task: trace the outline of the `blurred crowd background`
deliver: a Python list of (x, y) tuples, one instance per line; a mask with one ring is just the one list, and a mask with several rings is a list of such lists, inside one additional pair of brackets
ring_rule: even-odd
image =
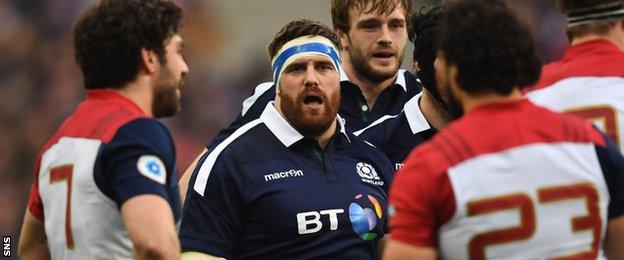
[[(34, 173), (34, 162), (40, 147), (85, 96), (80, 73), (74, 61), (71, 40), (71, 29), (74, 19), (91, 1), (79, 0), (0, 0), (0, 235), (12, 235), (13, 241), (17, 241)], [(174, 136), (177, 147), (179, 172), (183, 172), (194, 158), (220, 129), (228, 125), (240, 111), (242, 100), (250, 95), (256, 85), (270, 79), (270, 63), (265, 47), (277, 31), (288, 21), (299, 18), (310, 18), (331, 25), (329, 0), (318, 1), (298, 0), (265, 0), (261, 1), (239, 0), (180, 0), (186, 15), (183, 33), (187, 46), (183, 54), (191, 70), (182, 89), (183, 110), (176, 117), (164, 120)], [(568, 41), (564, 32), (564, 17), (555, 8), (552, 0), (508, 1), (522, 18), (533, 28), (543, 60), (547, 62), (560, 57)], [(439, 2), (432, 0), (414, 0), (414, 10)], [(410, 67), (412, 57), (411, 42), (406, 53), (404, 68)]]

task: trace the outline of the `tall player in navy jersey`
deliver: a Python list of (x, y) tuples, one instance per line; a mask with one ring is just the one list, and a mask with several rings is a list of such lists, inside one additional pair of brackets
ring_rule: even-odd
[(459, 0), (447, 7), (441, 23), (437, 72), (442, 84), (447, 85), (451, 95), (449, 105), (459, 118), (413, 152), (406, 160), (404, 168), (395, 177), (390, 196), (390, 218), (391, 238), (385, 251), (385, 259), (602, 259), (605, 252), (610, 259), (622, 259), (624, 239), (624, 159), (609, 139), (585, 121), (536, 106), (523, 97), (522, 88), (535, 82), (539, 76), (540, 63), (529, 31), (501, 0)]
[(592, 122), (614, 140), (615, 144), (624, 152), (624, 128), (620, 126), (624, 120), (624, 1), (620, 0), (598, 0), (590, 1), (568, 0), (557, 0), (558, 4), (567, 17), (567, 32), (570, 39), (570, 46), (566, 49), (562, 59), (549, 64), (543, 67), (541, 77), (528, 95), (532, 101), (549, 108), (582, 117)]
[(277, 90), (275, 101), (267, 104), (260, 117), (244, 125), (200, 159), (192, 175), (185, 203), (179, 238), (183, 249), (183, 259), (207, 259), (204, 257), (222, 257), (228, 259), (375, 259), (380, 256), (381, 242), (386, 230), (387, 192), (393, 171), (389, 161), (382, 153), (347, 132), (343, 119), (338, 115), (340, 96), (339, 74), (341, 70), (338, 50), (331, 40), (321, 35), (334, 35), (327, 27), (316, 35), (298, 35), (303, 31), (319, 25), (310, 21), (302, 20), (289, 23), (278, 33), (269, 47)]
[(364, 129), (354, 132), (355, 135), (369, 142), (385, 153), (394, 164), (397, 170), (401, 168), (404, 160), (413, 148), (430, 139), (440, 129), (451, 121), (451, 114), (446, 105), (448, 101), (448, 92), (443, 85), (437, 84), (434, 66), (436, 58), (436, 40), (438, 28), (438, 21), (443, 12), (441, 7), (435, 7), (425, 13), (415, 13), (411, 20), (413, 30), (414, 52), (413, 56), (414, 68), (420, 79), (424, 88), (421, 92), (406, 102), (402, 112), (397, 115), (386, 115), (377, 120)]
[(19, 255), (21, 259), (179, 259), (180, 248), (174, 224), (179, 217), (180, 201), (177, 180), (174, 145), (168, 130), (154, 118), (173, 116), (180, 108), (180, 86), (188, 68), (181, 55), (183, 43), (178, 33), (183, 14), (179, 6), (172, 1), (160, 0), (102, 0), (88, 8), (78, 19), (74, 27), (73, 36), (76, 60), (83, 74), (87, 97), (46, 143), (42, 149), (36, 164), (36, 171), (19, 243)]

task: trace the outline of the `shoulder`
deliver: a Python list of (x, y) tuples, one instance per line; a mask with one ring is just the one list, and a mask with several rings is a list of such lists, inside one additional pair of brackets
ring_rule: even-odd
[(164, 124), (153, 118), (137, 118), (130, 121), (119, 127), (116, 134), (111, 142), (126, 141), (130, 141), (143, 142), (160, 146), (167, 146), (172, 145), (172, 138), (170, 133)]
[(244, 116), (250, 109), (254, 106), (265, 104), (274, 99), (275, 95), (275, 84), (272, 82), (265, 82), (258, 85), (254, 88), (254, 92), (252, 96), (243, 101), (243, 106), (241, 114)]
[(353, 151), (376, 161), (380, 164), (389, 165), (392, 169), (391, 163), (387, 156), (372, 143), (366, 140), (361, 139), (361, 138), (349, 133), (348, 136), (351, 141), (351, 148)]
[(408, 92), (409, 93), (420, 93), (422, 89), (422, 85), (419, 79), (413, 74), (410, 71), (406, 70), (399, 70), (399, 72), (404, 79), (405, 85)]

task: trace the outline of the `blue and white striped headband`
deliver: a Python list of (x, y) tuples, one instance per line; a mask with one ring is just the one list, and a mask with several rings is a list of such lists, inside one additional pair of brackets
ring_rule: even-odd
[(340, 75), (342, 71), (340, 57), (336, 48), (330, 40), (324, 37), (318, 36), (303, 36), (292, 40), (283, 45), (274, 57), (272, 61), (273, 77), (274, 82), (278, 87), (280, 78), (286, 67), (297, 59), (301, 57), (313, 55), (322, 55), (331, 59), (335, 69)]

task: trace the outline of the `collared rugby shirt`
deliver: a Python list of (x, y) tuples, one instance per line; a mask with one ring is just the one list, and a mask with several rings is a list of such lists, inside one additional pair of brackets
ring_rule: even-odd
[(394, 165), (397, 171), (403, 166), (403, 161), (414, 148), (431, 138), (438, 131), (432, 127), (426, 119), (419, 107), (419, 103), (422, 93), (419, 93), (406, 103), (403, 111), (398, 115), (387, 115), (374, 122), (364, 129), (354, 132), (355, 135), (372, 144), (386, 154)]
[[(354, 132), (364, 128), (381, 117), (388, 115), (397, 115), (402, 111), (405, 104), (412, 97), (421, 92), (422, 88), (420, 83), (415, 76), (408, 71), (400, 69), (397, 73), (397, 78), (394, 84), (385, 89), (378, 97), (372, 110), (369, 107), (359, 87), (349, 81), (345, 74), (341, 74), (341, 103), (339, 114), (345, 119), (347, 132)], [(226, 138), (243, 125), (253, 120), (258, 118), (265, 108), (266, 104), (274, 100), (275, 96), (275, 85), (271, 82), (267, 82), (259, 85), (254, 89), (254, 94), (243, 102), (243, 108), (241, 112), (230, 126), (222, 130), (211, 142), (207, 147), (211, 149)]]
[(241, 127), (211, 151), (202, 157), (192, 175), (184, 207), (180, 233), (180, 239), (183, 250), (198, 251), (230, 259), (373, 259), (378, 258), (377, 242), (385, 234), (387, 192), (393, 173), (392, 165), (383, 154), (346, 131), (339, 117), (339, 129), (323, 151), (314, 139), (303, 137), (274, 109), (273, 102), (269, 102), (260, 117)]

